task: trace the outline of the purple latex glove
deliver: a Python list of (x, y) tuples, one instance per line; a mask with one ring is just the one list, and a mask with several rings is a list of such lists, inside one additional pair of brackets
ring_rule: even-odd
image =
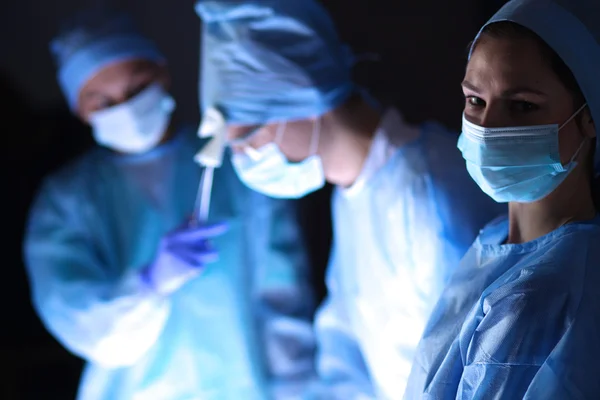
[(219, 224), (191, 226), (187, 224), (164, 236), (160, 242), (155, 260), (143, 270), (142, 275), (145, 282), (158, 293), (167, 295), (176, 291), (185, 283), (199, 274), (207, 264), (214, 262), (218, 259), (218, 252), (210, 245), (210, 240), (225, 233), (228, 228), (227, 224)]

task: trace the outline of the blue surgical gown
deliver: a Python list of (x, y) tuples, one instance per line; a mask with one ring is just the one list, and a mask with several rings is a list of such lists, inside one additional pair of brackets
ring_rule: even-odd
[(598, 377), (598, 362), (600, 355), (600, 216), (589, 222), (567, 224), (533, 241), (521, 244), (504, 244), (508, 234), (508, 221), (505, 216), (491, 223), (481, 233), (463, 260), (436, 307), (418, 348), (405, 399), (557, 399), (600, 399), (600, 381)]
[(31, 212), (26, 238), (25, 253), (35, 307), (47, 328), (66, 348), (88, 361), (80, 383), (79, 398), (86, 400), (162, 400), (205, 399), (224, 400), (283, 398), (300, 390), (313, 371), (312, 351), (314, 344), (310, 321), (312, 302), (306, 258), (296, 219), (294, 203), (270, 199), (249, 190), (238, 180), (229, 162), (215, 172), (209, 222), (227, 221), (231, 227), (226, 234), (214, 240), (214, 246), (220, 250), (220, 259), (170, 297), (159, 296), (140, 283), (138, 271), (152, 261), (160, 238), (167, 232), (181, 225), (192, 213), (201, 171), (192, 159), (201, 144), (191, 129), (182, 129), (173, 140), (143, 155), (116, 155), (105, 149), (96, 148), (49, 178), (44, 184)]
[(431, 311), (447, 280), (481, 228), (506, 208), (495, 203), (480, 190), (467, 173), (461, 154), (456, 147), (457, 136), (436, 124), (413, 127), (405, 123), (397, 111), (390, 110), (385, 113), (379, 129), (376, 133), (362, 172), (352, 188), (336, 188), (333, 200), (334, 245), (327, 274), (328, 297), (317, 316), (318, 367), (323, 389), (320, 398), (345, 400), (374, 398), (395, 400), (402, 397), (416, 348)]

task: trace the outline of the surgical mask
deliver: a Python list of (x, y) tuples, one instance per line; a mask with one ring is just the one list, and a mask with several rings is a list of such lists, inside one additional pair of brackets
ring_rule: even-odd
[(468, 121), (463, 114), (463, 131), (458, 141), (458, 146), (466, 162), (468, 172), (482, 190), (497, 202), (514, 202), (527, 203), (537, 201), (547, 196), (557, 188), (577, 165), (576, 160), (583, 146), (584, 140), (569, 162), (564, 167), (560, 160), (558, 132), (570, 122), (588, 105), (586, 103), (562, 125), (545, 125), (518, 127), (490, 128), (481, 127)]
[(232, 154), (232, 163), (239, 177), (247, 186), (256, 191), (275, 198), (299, 198), (319, 189), (325, 185), (324, 171), (320, 157), (316, 154), (319, 142), (320, 128), (320, 119), (315, 121), (311, 142), (310, 156), (301, 162), (291, 163), (281, 151), (277, 143), (281, 140), (285, 127), (285, 123), (279, 124), (276, 140), (258, 149), (247, 146), (242, 154)]
[(129, 153), (140, 153), (148, 151), (157, 145), (162, 139), (169, 124), (171, 115), (175, 107), (175, 102), (165, 91), (160, 84), (154, 83), (126, 102), (91, 114), (90, 118), (94, 139), (99, 144), (120, 152)]

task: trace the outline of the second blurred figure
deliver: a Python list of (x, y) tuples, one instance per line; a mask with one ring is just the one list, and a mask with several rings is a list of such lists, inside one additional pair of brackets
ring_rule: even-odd
[(467, 173), (463, 159), (456, 146), (457, 135), (436, 123), (413, 126), (407, 123), (398, 110), (377, 108), (351, 78), (353, 56), (340, 40), (330, 16), (318, 2), (313, 0), (199, 0), (195, 8), (203, 20), (201, 92), (206, 115), (219, 113), (227, 124), (236, 172), (247, 186), (274, 197), (297, 198), (320, 188), (328, 181), (336, 186), (333, 202), (334, 245), (327, 276), (328, 297), (319, 312), (316, 327), (319, 348), (317, 361), (322, 387), (317, 395), (327, 399), (402, 398), (416, 348), (428, 318), (447, 280), (483, 225), (505, 209), (483, 194)]

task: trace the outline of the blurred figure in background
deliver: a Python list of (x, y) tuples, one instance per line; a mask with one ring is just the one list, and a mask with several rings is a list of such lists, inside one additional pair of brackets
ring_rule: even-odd
[(313, 307), (306, 257), (297, 224), (294, 204), (261, 196), (242, 185), (227, 160), (216, 173), (208, 222), (195, 220), (194, 202), (201, 172), (192, 157), (203, 144), (193, 130), (173, 122), (174, 101), (168, 93), (169, 79), (165, 59), (152, 42), (141, 35), (127, 15), (103, 10), (89, 10), (78, 15), (50, 45), (57, 62), (59, 82), (72, 112), (91, 126), (97, 146), (46, 180), (31, 211), (25, 240), (25, 254), (35, 307), (47, 328), (65, 347), (88, 362), (80, 383), (79, 399), (216, 399), (248, 399), (287, 398), (299, 391), (312, 375), (313, 341), (310, 324)]
[(203, 20), (201, 92), (205, 117), (226, 121), (235, 170), (247, 186), (274, 197), (299, 198), (322, 187), (327, 181), (337, 186), (333, 201), (334, 244), (327, 276), (328, 296), (320, 311), (316, 327), (319, 347), (318, 367), (324, 390), (316, 395), (329, 399), (401, 399), (410, 369), (415, 349), (430, 313), (445, 283), (483, 225), (504, 209), (485, 196), (471, 180), (455, 144), (457, 136), (435, 122), (411, 127), (396, 109), (380, 110), (351, 80), (353, 56), (340, 41), (330, 17), (318, 2), (311, 0), (199, 0), (195, 8)]

